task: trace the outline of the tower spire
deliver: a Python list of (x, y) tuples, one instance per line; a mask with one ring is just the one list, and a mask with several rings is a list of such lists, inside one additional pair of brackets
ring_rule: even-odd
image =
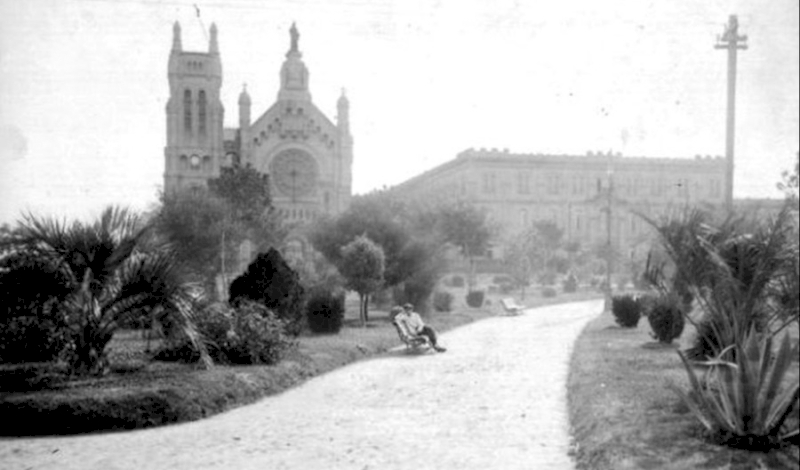
[(175, 21), (173, 28), (173, 39), (172, 52), (182, 52), (181, 31), (181, 27), (178, 21)]
[(219, 52), (217, 36), (217, 28), (215, 24), (216, 23), (212, 23), (210, 27), (209, 54), (218, 54)]

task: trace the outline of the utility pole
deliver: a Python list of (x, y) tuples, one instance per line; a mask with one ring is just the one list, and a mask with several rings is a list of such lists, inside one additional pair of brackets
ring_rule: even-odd
[(735, 93), (737, 62), (737, 50), (747, 50), (747, 35), (738, 35), (738, 20), (736, 15), (729, 15), (729, 21), (722, 36), (717, 38), (715, 49), (726, 49), (728, 53), (727, 82), (727, 110), (726, 133), (726, 182), (725, 205), (726, 210), (730, 212), (733, 207), (733, 182), (735, 115)]

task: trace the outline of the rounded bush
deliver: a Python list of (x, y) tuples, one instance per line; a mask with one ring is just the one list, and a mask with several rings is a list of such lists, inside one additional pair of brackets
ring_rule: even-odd
[[(262, 305), (254, 302), (241, 302), (236, 309), (217, 304), (205, 308), (196, 315), (195, 326), (202, 335), (210, 356), (215, 362), (225, 364), (273, 364), (279, 361), (283, 353), (291, 347), (293, 343), (285, 334), (285, 323), (273, 312)], [(179, 336), (168, 339), (156, 354), (155, 359), (166, 361), (197, 362), (200, 356), (187, 338)]]
[(306, 305), (306, 312), (308, 325), (311, 331), (315, 333), (338, 333), (341, 329), (343, 324), (345, 309), (344, 305), (345, 297), (343, 293), (336, 294), (328, 290), (316, 290), (311, 293)]
[(433, 303), (434, 309), (438, 312), (447, 312), (451, 311), (452, 303), (454, 296), (449, 292), (439, 291), (434, 293), (433, 299)]
[(233, 317), (232, 327), (227, 334), (224, 348), (226, 355), (231, 363), (238, 364), (265, 364), (269, 365), (278, 363), (285, 353), (294, 343), (284, 334), (285, 324), (275, 313), (259, 304), (251, 303), (242, 305)]
[(557, 291), (552, 287), (543, 287), (541, 291), (541, 296), (545, 298), (552, 298), (557, 296)]
[(465, 280), (462, 276), (456, 275), (454, 275), (451, 279), (451, 285), (454, 287), (464, 287), (465, 285)]
[(648, 321), (652, 330), (651, 336), (655, 339), (664, 344), (670, 344), (682, 334), (685, 325), (685, 321), (680, 298), (671, 296), (660, 297), (654, 301), (647, 315)]
[(472, 291), (467, 294), (466, 298), (466, 302), (468, 306), (474, 308), (478, 308), (482, 306), (484, 302), (484, 297), (485, 295), (483, 291)]
[(625, 295), (623, 296), (616, 296), (612, 298), (612, 313), (617, 324), (624, 328), (636, 328), (641, 317), (641, 306), (632, 295)]

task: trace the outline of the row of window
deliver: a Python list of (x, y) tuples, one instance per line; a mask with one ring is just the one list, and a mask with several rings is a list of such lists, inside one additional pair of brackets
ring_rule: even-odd
[[(688, 197), (691, 193), (697, 197), (703, 197), (701, 184), (696, 181), (692, 184), (688, 178), (677, 178), (671, 182), (663, 178), (645, 178), (633, 176), (618, 176), (613, 178), (614, 189), (619, 196), (627, 196), (631, 197), (646, 196), (660, 197), (676, 195), (680, 197)], [(570, 178), (570, 184), (566, 184), (564, 175), (558, 174), (552, 174), (544, 178), (543, 183), (538, 191), (548, 195), (562, 196), (571, 194), (589, 196), (600, 194), (608, 187), (609, 183), (607, 176), (599, 178), (586, 176), (577, 176)], [(531, 185), (531, 173), (521, 172), (516, 175), (516, 194), (527, 195), (535, 191), (536, 185)], [(497, 194), (498, 186), (496, 174), (492, 172), (486, 172), (481, 175), (481, 189), (484, 194)], [(713, 198), (719, 198), (722, 194), (722, 183), (720, 179), (714, 178), (707, 180), (706, 191), (706, 197)], [(462, 179), (461, 190), (462, 195), (466, 193), (466, 184)]]
[(194, 107), (196, 107), (197, 115), (197, 130), (200, 135), (205, 135), (207, 131), (207, 100), (205, 90), (199, 90), (196, 99), (193, 104), (192, 92), (189, 88), (184, 91), (183, 105), (184, 115), (184, 129), (187, 134), (192, 134), (194, 130), (193, 125)]
[(319, 216), (319, 212), (315, 210), (311, 209), (297, 209), (279, 208), (278, 213), (283, 217), (290, 220), (314, 220)]

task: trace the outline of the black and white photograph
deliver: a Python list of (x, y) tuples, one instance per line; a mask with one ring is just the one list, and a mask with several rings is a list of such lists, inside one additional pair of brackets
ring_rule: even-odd
[(789, 470), (800, 468), (800, 4), (795, 0), (562, 0), (0, 0), (0, 469), (33, 469), (606, 470), (629, 469)]

